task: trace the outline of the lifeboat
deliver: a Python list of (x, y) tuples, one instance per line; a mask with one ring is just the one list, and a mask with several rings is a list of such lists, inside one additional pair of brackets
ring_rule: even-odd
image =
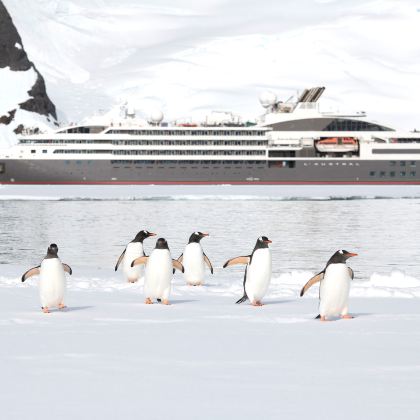
[(358, 142), (355, 138), (347, 137), (334, 137), (330, 138), (327, 138), (316, 141), (316, 147), (319, 152), (332, 153), (343, 153), (354, 152), (358, 151)]
[(197, 127), (198, 125), (194, 123), (181, 123), (176, 125), (179, 127)]

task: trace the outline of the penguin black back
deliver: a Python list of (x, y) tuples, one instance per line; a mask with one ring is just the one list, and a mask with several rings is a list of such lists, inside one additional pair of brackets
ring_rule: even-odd
[(155, 249), (165, 249), (169, 250), (168, 244), (165, 238), (159, 238), (156, 243)]
[(52, 245), (51, 243), (47, 250), (47, 254), (45, 257), (45, 259), (56, 258), (58, 258), (58, 247), (54, 242)]

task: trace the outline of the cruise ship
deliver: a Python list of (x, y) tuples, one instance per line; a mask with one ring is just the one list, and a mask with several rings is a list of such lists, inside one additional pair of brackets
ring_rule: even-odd
[(200, 123), (164, 123), (162, 114), (153, 115), (149, 122), (140, 123), (129, 116), (117, 122), (105, 124), (84, 124), (62, 127), (54, 132), (21, 135), (17, 144), (0, 152), (0, 184), (420, 184), (420, 132), (402, 132), (369, 120), (365, 113), (345, 114), (320, 111), (319, 100), (325, 88), (316, 87), (303, 91), (296, 100), (281, 102), (273, 93), (267, 92), (259, 97), (265, 112), (256, 123), (243, 123), (233, 117)]

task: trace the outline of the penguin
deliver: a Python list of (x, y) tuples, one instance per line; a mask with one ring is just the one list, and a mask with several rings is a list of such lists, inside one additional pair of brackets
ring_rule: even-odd
[(128, 244), (120, 256), (115, 266), (115, 271), (117, 271), (120, 264), (122, 263), (123, 272), (129, 283), (133, 283), (137, 282), (139, 278), (144, 277), (144, 271), (143, 267), (139, 266), (135, 267), (131, 267), (131, 262), (135, 259), (141, 256), (145, 256), (143, 245), (143, 241), (147, 238), (152, 236), (156, 236), (156, 234), (145, 230), (141, 230), (143, 231), (138, 232), (134, 239), (130, 242)]
[(354, 271), (346, 265), (346, 260), (359, 254), (349, 252), (345, 250), (337, 250), (328, 261), (324, 269), (313, 277), (305, 284), (300, 293), (302, 297), (310, 287), (320, 281), (319, 296), (319, 315), (315, 318), (325, 322), (328, 317), (335, 317), (339, 316), (343, 319), (350, 319), (354, 318), (348, 313), (348, 303), (351, 279), (354, 280)]
[(28, 278), (36, 275), (40, 275), (40, 285), (39, 289), (40, 293), (41, 306), (43, 313), (49, 313), (49, 307), (57, 307), (58, 309), (62, 309), (66, 308), (64, 301), (64, 297), (66, 286), (65, 272), (71, 275), (72, 274), (72, 270), (70, 266), (61, 262), (58, 256), (58, 246), (55, 244), (50, 244), (47, 251), (47, 254), (40, 265), (32, 268), (23, 274), (21, 279), (23, 283)]
[(171, 287), (171, 281), (173, 273), (172, 269), (177, 269), (184, 273), (184, 267), (178, 260), (172, 259), (166, 239), (160, 238), (156, 241), (156, 245), (150, 256), (144, 256), (134, 259), (131, 264), (132, 267), (144, 264), (145, 266), (145, 280), (144, 284), (145, 302), (147, 304), (152, 304), (154, 298), (166, 305), (169, 305), (169, 298)]
[(244, 296), (235, 303), (239, 304), (249, 299), (253, 306), (262, 306), (261, 300), (265, 295), (270, 284), (272, 268), (272, 262), (271, 251), (268, 245), (273, 242), (265, 236), (262, 236), (257, 239), (256, 244), (251, 254), (247, 256), (241, 256), (228, 260), (223, 266), (223, 268), (237, 264), (246, 264), (244, 279), (243, 283), (244, 289)]
[(213, 274), (213, 267), (209, 259), (202, 249), (200, 242), (202, 238), (209, 236), (209, 233), (195, 232), (190, 236), (188, 243), (185, 248), (183, 253), (177, 260), (182, 263), (184, 267), (184, 277), (188, 285), (195, 286), (202, 285), (204, 281), (204, 277), (205, 263), (210, 270), (211, 274)]

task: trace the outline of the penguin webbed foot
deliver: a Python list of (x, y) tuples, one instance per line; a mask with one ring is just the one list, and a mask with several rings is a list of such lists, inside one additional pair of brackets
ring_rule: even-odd
[(354, 316), (353, 316), (349, 314), (345, 314), (340, 316), (342, 320), (343, 319), (354, 319)]
[(50, 313), (50, 312), (48, 307), (41, 307), (43, 313)]

